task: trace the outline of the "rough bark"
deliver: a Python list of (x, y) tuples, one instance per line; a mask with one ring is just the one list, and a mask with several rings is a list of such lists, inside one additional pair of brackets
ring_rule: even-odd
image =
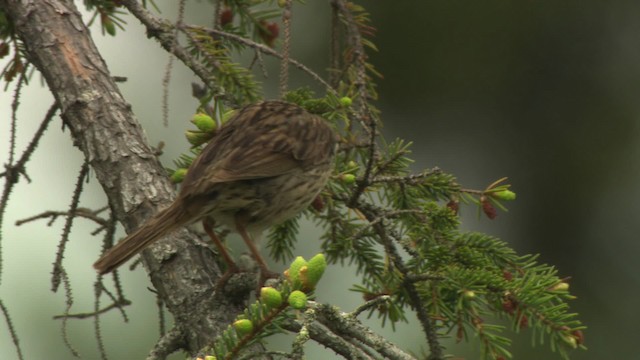
[[(147, 142), (130, 106), (121, 95), (94, 43), (72, 0), (0, 0), (0, 4), (14, 24), (19, 36), (26, 46), (28, 59), (43, 75), (61, 110), (62, 119), (71, 132), (74, 142), (84, 154), (109, 199), (109, 203), (117, 218), (130, 232), (158, 209), (169, 204), (175, 193), (162, 167)], [(152, 282), (183, 332), (185, 350), (193, 354), (209, 343), (242, 309), (241, 299), (234, 300), (214, 293), (215, 284), (220, 274), (210, 250), (193, 241), (194, 235), (183, 229), (143, 252), (142, 257)]]

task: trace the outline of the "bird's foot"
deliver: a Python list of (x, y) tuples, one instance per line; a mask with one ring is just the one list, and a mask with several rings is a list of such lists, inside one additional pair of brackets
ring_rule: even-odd
[(215, 285), (216, 289), (222, 289), (226, 284), (229, 279), (234, 275), (243, 272), (237, 265), (233, 264), (233, 265), (228, 266), (227, 270), (221, 276), (218, 280)]

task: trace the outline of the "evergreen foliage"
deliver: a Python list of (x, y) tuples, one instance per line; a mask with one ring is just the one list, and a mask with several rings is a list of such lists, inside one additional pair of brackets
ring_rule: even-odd
[[(566, 360), (572, 349), (584, 348), (582, 331), (584, 327), (567, 305), (574, 297), (568, 292), (568, 284), (553, 266), (539, 263), (535, 255), (519, 255), (505, 242), (485, 234), (460, 231), (458, 210), (461, 202), (473, 204), (489, 218), (496, 217), (497, 209), (506, 210), (504, 203), (516, 197), (502, 178), (482, 190), (465, 189), (453, 175), (436, 168), (412, 173), (411, 144), (403, 139), (385, 140), (378, 131), (383, 121), (373, 103), (377, 97), (375, 81), (381, 74), (367, 60), (366, 51), (377, 50), (371, 38), (375, 31), (364, 8), (349, 1), (332, 0), (335, 39), (330, 86), (321, 97), (305, 87), (284, 93), (283, 98), (327, 119), (341, 135), (332, 179), (313, 206), (304, 213), (326, 231), (322, 237), (322, 248), (330, 265), (353, 264), (362, 281), (351, 289), (361, 293), (370, 316), (377, 315), (385, 326), (407, 320), (406, 312), (415, 312), (424, 331), (433, 358), (442, 358), (441, 338), (454, 337), (458, 342), (478, 337), (483, 359), (511, 359), (509, 334), (532, 328), (533, 343), (546, 344)], [(225, 0), (217, 2), (215, 33), (206, 28), (183, 25), (175, 28), (186, 36), (189, 54), (208, 70), (217, 86), (200, 95), (196, 113), (205, 113), (220, 125), (235, 107), (260, 100), (260, 87), (249, 67), (236, 62), (235, 55), (247, 50), (269, 54), (267, 50), (278, 46), (281, 39), (278, 20), (290, 7), (290, 1)], [(270, 335), (290, 331), (300, 311), (286, 301), (277, 306), (270, 306), (260, 299), (247, 307), (243, 315), (223, 333), (208, 352), (218, 359), (236, 358), (249, 345), (266, 340)], [(24, 73), (28, 64), (10, 24), (0, 11), (0, 56), (15, 56), (2, 72), (7, 83)], [(298, 217), (272, 228), (268, 237), (271, 256), (280, 261), (290, 261), (298, 232)], [(119, 1), (86, 0), (85, 4), (106, 33), (116, 36), (116, 27), (124, 30), (124, 23), (119, 16), (124, 13)], [(176, 168), (167, 170), (178, 183), (203, 143), (215, 135), (216, 127), (200, 128), (186, 131), (193, 148), (173, 162)], [(284, 299), (297, 290), (313, 297), (312, 290), (293, 280), (291, 274), (278, 290)], [(314, 318), (309, 315), (302, 327), (307, 329)], [(297, 336), (304, 342), (304, 333), (300, 329)], [(304, 301), (303, 310), (312, 308)]]

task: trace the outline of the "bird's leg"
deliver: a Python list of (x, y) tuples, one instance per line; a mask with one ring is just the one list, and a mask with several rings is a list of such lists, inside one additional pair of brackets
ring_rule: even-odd
[(272, 278), (278, 278), (279, 274), (268, 269), (266, 263), (260, 254), (260, 253), (253, 240), (249, 235), (242, 221), (242, 217), (237, 216), (236, 219), (236, 225), (237, 231), (241, 236), (257, 262), (260, 268), (260, 280), (258, 285), (258, 289), (263, 286), (266, 280)]
[(205, 219), (203, 222), (203, 226), (205, 231), (214, 243), (218, 249), (224, 260), (227, 265), (227, 270), (221, 277), (218, 281), (218, 286), (222, 285), (234, 274), (240, 271), (238, 267), (229, 254), (224, 245), (220, 239), (213, 230), (213, 226), (209, 220)]

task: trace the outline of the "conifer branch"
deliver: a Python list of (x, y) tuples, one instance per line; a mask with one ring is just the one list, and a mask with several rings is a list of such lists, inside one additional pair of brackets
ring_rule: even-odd
[(199, 77), (202, 82), (216, 94), (216, 96), (228, 102), (232, 100), (226, 94), (217, 84), (216, 76), (194, 57), (187, 52), (182, 46), (177, 45), (176, 36), (173, 30), (174, 26), (168, 21), (155, 16), (141, 5), (137, 0), (123, 0), (119, 2), (124, 6), (146, 27), (148, 36), (156, 39), (166, 51), (173, 54), (179, 59)]
[(336, 334), (346, 338), (356, 340), (361, 343), (374, 350), (387, 359), (396, 360), (415, 360), (415, 358), (405, 352), (389, 341), (364, 326), (350, 314), (341, 313), (334, 306), (318, 303), (312, 303), (311, 306), (315, 308), (317, 313), (317, 319), (321, 324), (329, 329)]
[[(189, 25), (185, 25), (185, 29), (197, 29), (225, 38), (254, 49), (259, 52), (275, 57), (284, 61), (285, 60), (284, 56), (273, 49), (267, 46), (235, 34), (216, 29), (207, 29), (200, 27)], [(300, 62), (290, 57), (286, 61), (306, 73), (314, 80), (324, 86), (329, 93), (337, 94), (333, 88), (318, 74)]]

